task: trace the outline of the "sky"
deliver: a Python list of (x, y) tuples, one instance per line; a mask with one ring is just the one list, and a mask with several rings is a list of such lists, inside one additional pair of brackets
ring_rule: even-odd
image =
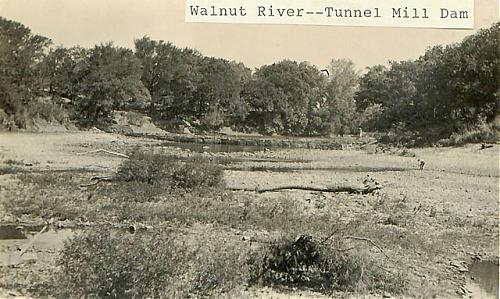
[(31, 28), (34, 33), (51, 38), (54, 44), (70, 47), (76, 45), (90, 47), (98, 43), (112, 41), (117, 45), (132, 48), (134, 39), (147, 35), (153, 39), (171, 41), (177, 46), (195, 48), (205, 55), (224, 58), (241, 62), (251, 68), (273, 63), (285, 59), (308, 61), (322, 69), (333, 59), (347, 58), (352, 60), (359, 70), (378, 64), (385, 64), (390, 60), (416, 59), (423, 54), (428, 47), (439, 44), (448, 44), (461, 41), (465, 37), (474, 33), (480, 28), (486, 28), (499, 20), (499, 0), (475, 0), (475, 30), (354, 27), (283, 25), (213, 24), (186, 23), (184, 19), (185, 0), (0, 0), (0, 16), (20, 22)]

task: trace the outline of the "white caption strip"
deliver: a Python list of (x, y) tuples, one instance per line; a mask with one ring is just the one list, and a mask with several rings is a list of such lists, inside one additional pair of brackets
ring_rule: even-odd
[(337, 0), (216, 0), (186, 0), (186, 22), (216, 23), (280, 24), (319, 25), (348, 26), (412, 27), (421, 28), (443, 28), (472, 29), (474, 25), (474, 0)]

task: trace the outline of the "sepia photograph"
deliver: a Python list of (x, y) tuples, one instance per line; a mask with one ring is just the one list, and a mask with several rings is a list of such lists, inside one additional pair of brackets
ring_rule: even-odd
[(500, 4), (498, 0), (101, 0), (0, 0), (0, 299), (57, 298), (172, 298), (313, 299), (444, 298), (499, 299), (500, 77)]

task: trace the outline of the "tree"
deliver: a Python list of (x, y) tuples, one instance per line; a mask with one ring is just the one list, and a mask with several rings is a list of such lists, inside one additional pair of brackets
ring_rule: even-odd
[(150, 101), (150, 96), (148, 91), (144, 86), (140, 79), (142, 73), (140, 61), (135, 57), (132, 51), (124, 48), (114, 47), (111, 43), (99, 45), (90, 50), (88, 55), (76, 71), (78, 86), (78, 91), (77, 108), (81, 116), (84, 123), (91, 123), (98, 122), (107, 123), (111, 121), (111, 115), (114, 110), (123, 109), (140, 109), (146, 107)]
[(313, 107), (317, 105), (323, 101), (321, 90), (324, 77), (316, 68), (306, 63), (298, 63), (293, 61), (286, 60), (272, 65), (262, 67), (255, 72), (251, 81), (246, 84), (243, 92), (243, 96), (249, 108), (249, 112), (246, 123), (250, 126), (257, 128), (261, 133), (268, 134), (276, 133), (286, 135), (301, 135), (308, 134), (310, 127), (309, 118), (313, 113)]
[[(33, 97), (43, 91), (42, 81), (39, 75), (40, 71), (39, 66), (45, 54), (45, 51), (52, 41), (42, 36), (32, 34), (30, 29), (19, 23), (5, 19), (0, 16), (0, 108), (4, 110), (8, 115), (16, 115), (21, 113), (24, 108), (24, 105), (31, 101)], [(19, 119), (17, 125), (22, 126), (24, 125)]]
[(78, 95), (78, 84), (80, 68), (84, 67), (85, 65), (89, 50), (76, 46), (78, 47), (69, 48), (59, 47), (50, 50), (50, 51), (43, 61), (42, 68), (43, 77), (47, 80), (46, 85), (48, 85), (50, 95), (54, 97), (63, 97), (75, 100)]
[(343, 59), (332, 60), (328, 68), (330, 74), (327, 86), (326, 87), (326, 101), (327, 117), (326, 121), (329, 125), (328, 131), (325, 133), (343, 134), (348, 133), (354, 130), (356, 126), (355, 122), (356, 116), (356, 106), (354, 97), (359, 81), (359, 73), (355, 70), (353, 61)]
[(184, 118), (188, 118), (194, 114), (193, 107), (191, 107), (197, 87), (198, 82), (201, 76), (198, 70), (202, 57), (200, 53), (194, 50), (188, 48), (182, 49), (175, 47), (173, 44), (162, 41), (156, 41), (152, 40), (148, 37), (144, 37), (135, 41), (135, 55), (141, 61), (143, 68), (141, 79), (143, 83), (150, 92), (152, 99), (150, 113), (162, 119)]
[(241, 89), (245, 79), (247, 70), (244, 66), (221, 59), (206, 57), (200, 63), (198, 71), (200, 72), (200, 80), (197, 85), (194, 100), (191, 105), (196, 111), (196, 116), (205, 127), (212, 129), (220, 128), (226, 123), (230, 122), (230, 118), (244, 118), (245, 110), (240, 108), (246, 106), (240, 97)]

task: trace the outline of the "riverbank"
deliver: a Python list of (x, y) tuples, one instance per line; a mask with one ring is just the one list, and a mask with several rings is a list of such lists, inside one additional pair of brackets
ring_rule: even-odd
[[(433, 148), (415, 149), (404, 155), (363, 150), (275, 149), (260, 151), (207, 152), (198, 154), (222, 163), (227, 189), (243, 189), (248, 191), (206, 192), (187, 196), (166, 190), (123, 185), (104, 181), (91, 187), (93, 177), (112, 176), (125, 158), (94, 150), (101, 149), (126, 154), (137, 148), (145, 152), (186, 157), (196, 154), (164, 140), (101, 133), (79, 132), (66, 134), (0, 134), (0, 224), (27, 227), (30, 223), (37, 225), (28, 238), (15, 241), (17, 245), (0, 246), (1, 254), (13, 254), (47, 223), (51, 234), (68, 230), (93, 231), (101, 227), (108, 227), (128, 233), (131, 225), (137, 234), (162, 227), (172, 231), (187, 244), (211, 244), (216, 251), (203, 257), (212, 266), (219, 249), (232, 259), (232, 252), (258, 252), (283, 236), (309, 235), (316, 240), (323, 240), (340, 228), (330, 247), (345, 250), (356, 261), (361, 262), (366, 275), (380, 274), (380, 285), (373, 284), (373, 276), (366, 276), (355, 290), (336, 291), (334, 298), (381, 298), (386, 295), (399, 298), (461, 298), (464, 292), (476, 299), (470, 276), (479, 274), (473, 265), (478, 261), (498, 261), (498, 145), (480, 151), (477, 145), (451, 148)], [(37, 258), (15, 266), (0, 266), (0, 288), (28, 297), (49, 297), (59, 270), (57, 263), (60, 248), (44, 248), (37, 245), (26, 251), (27, 256)], [(227, 295), (240, 298), (301, 297), (317, 298), (324, 295), (310, 289), (297, 287), (287, 288), (240, 284)], [(345, 186), (363, 186), (366, 182), (380, 185), (381, 189), (373, 194), (356, 194), (293, 190), (260, 193), (254, 191), (275, 187), (296, 185), (315, 187)], [(417, 158), (426, 161), (424, 169), (419, 171)], [(334, 241), (343, 238), (343, 248), (335, 247)]]

